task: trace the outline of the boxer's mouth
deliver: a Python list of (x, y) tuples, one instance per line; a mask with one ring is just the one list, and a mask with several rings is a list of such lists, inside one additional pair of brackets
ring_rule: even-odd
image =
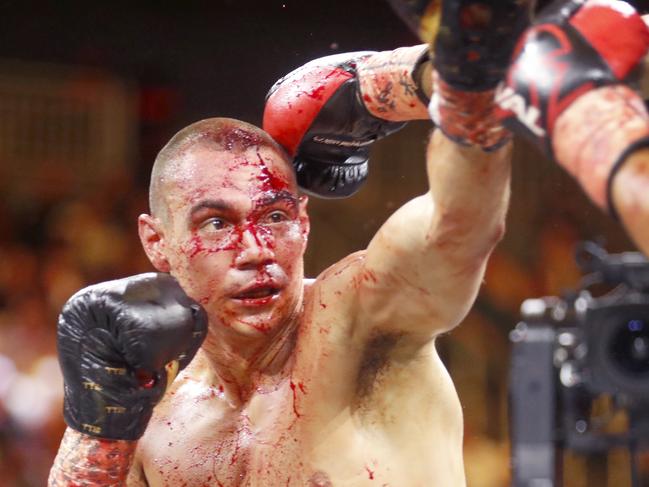
[(253, 304), (253, 303), (266, 302), (270, 301), (273, 297), (278, 295), (280, 291), (279, 287), (272, 285), (256, 285), (234, 295), (233, 298), (234, 299)]
[(279, 293), (279, 289), (274, 287), (258, 287), (260, 288), (255, 288), (245, 291), (234, 296), (235, 299), (255, 299), (267, 297), (274, 295)]

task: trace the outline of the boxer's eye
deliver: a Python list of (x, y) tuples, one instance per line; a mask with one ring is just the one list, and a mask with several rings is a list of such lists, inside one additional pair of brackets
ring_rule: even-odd
[(285, 212), (277, 210), (268, 214), (266, 220), (270, 223), (280, 223), (288, 220), (289, 219), (288, 215)]
[(220, 230), (225, 228), (227, 224), (226, 221), (221, 218), (214, 217), (207, 220), (201, 225), (201, 229), (208, 230)]

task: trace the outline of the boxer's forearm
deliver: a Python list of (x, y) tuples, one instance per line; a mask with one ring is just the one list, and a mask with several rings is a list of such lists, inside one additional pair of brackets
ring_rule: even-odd
[(626, 161), (615, 176), (612, 183), (612, 200), (619, 217), (632, 239), (645, 254), (649, 256), (649, 149), (643, 149), (631, 155)]
[(137, 441), (115, 440), (105, 440), (91, 437), (67, 427), (48, 479), (48, 487), (90, 486), (101, 487), (115, 487), (124, 485), (134, 457)]
[(503, 234), (505, 219), (510, 193), (509, 188), (511, 160), (511, 142), (496, 151), (486, 152), (478, 148), (463, 147), (452, 142), (439, 130), (432, 135), (427, 152), (427, 167), (431, 197), (434, 203), (434, 215), (429, 236), (432, 241), (437, 243), (436, 250), (458, 256), (468, 265), (478, 265), (488, 254)]
[(430, 189), (428, 193), (412, 200), (401, 208), (386, 222), (367, 248), (364, 270), (374, 278), (362, 280), (368, 292), (361, 292), (362, 300), (361, 309), (372, 319), (364, 320), (383, 331), (390, 330), (407, 335), (418, 342), (426, 341), (440, 333), (447, 331), (459, 324), (469, 310), (479, 289), (488, 257), (503, 235), (506, 210), (509, 197), (510, 157), (510, 144), (492, 152), (461, 146), (450, 140), (440, 131), (436, 131), (431, 138), (427, 153), (427, 160)]

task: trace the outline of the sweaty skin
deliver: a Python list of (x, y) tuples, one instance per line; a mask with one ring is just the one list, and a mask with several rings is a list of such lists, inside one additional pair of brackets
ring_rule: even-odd
[[(401, 207), (382, 227), (366, 249), (348, 256), (311, 281), (303, 279), (303, 259), (309, 227), (305, 198), (299, 198), (291, 167), (284, 154), (267, 145), (251, 142), (238, 150), (202, 144), (191, 145), (178, 157), (165, 181), (165, 219), (147, 215), (140, 216), (140, 236), (147, 254), (157, 270), (172, 272), (189, 295), (203, 304), (210, 319), (208, 336), (193, 362), (181, 373), (158, 406), (133, 455), (127, 449), (112, 458), (121, 465), (132, 463), (126, 486), (372, 486), (465, 486), (462, 456), (462, 411), (454, 386), (435, 349), (435, 338), (458, 325), (471, 307), (480, 286), (488, 256), (502, 235), (509, 192), (510, 146), (488, 153), (458, 146), (436, 131), (431, 138), (426, 156), (430, 190)], [(76, 465), (86, 466), (100, 444), (106, 443), (69, 430), (79, 452)], [(62, 464), (63, 448), (50, 476), (50, 485), (66, 485)], [(93, 485), (122, 485), (106, 474), (103, 484), (95, 474)], [(231, 121), (233, 131), (246, 129), (246, 125)]]

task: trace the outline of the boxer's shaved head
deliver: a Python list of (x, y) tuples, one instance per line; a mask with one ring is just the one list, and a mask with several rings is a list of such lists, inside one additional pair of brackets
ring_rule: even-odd
[(199, 145), (213, 148), (217, 151), (229, 151), (235, 154), (241, 153), (252, 147), (267, 147), (273, 149), (281, 159), (290, 164), (288, 157), (282, 148), (265, 132), (259, 128), (245, 122), (227, 118), (210, 118), (192, 124), (184, 128), (174, 135), (158, 154), (153, 165), (149, 191), (149, 203), (151, 214), (164, 221), (168, 215), (164, 197), (166, 188), (183, 161), (183, 156), (186, 152)]

